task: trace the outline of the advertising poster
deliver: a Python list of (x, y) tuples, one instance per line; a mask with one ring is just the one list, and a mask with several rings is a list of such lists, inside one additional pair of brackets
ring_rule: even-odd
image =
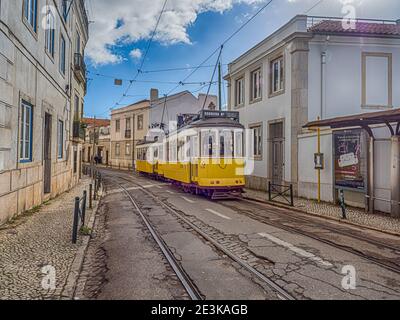
[(360, 190), (365, 190), (366, 188), (366, 149), (364, 141), (363, 143), (364, 136), (362, 130), (353, 130), (339, 131), (334, 133), (334, 137), (335, 181), (336, 187), (341, 187)]

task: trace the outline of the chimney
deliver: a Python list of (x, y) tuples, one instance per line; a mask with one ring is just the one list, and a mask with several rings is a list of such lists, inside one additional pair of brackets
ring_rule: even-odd
[(158, 89), (156, 89), (152, 88), (150, 91), (150, 101), (152, 102), (156, 100), (158, 100), (159, 96), (159, 92)]

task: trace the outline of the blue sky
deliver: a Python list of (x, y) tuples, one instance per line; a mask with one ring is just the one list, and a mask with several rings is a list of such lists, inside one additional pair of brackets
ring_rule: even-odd
[[(129, 84), (128, 80), (134, 78), (142, 60), (140, 56), (145, 50), (164, 1), (155, 2), (154, 10), (146, 10), (147, 18), (138, 9), (142, 22), (137, 18), (124, 22), (125, 16), (124, 5), (142, 1), (140, 0), (118, 0), (112, 1), (94, 0), (88, 2), (89, 18), (95, 22), (91, 25), (90, 43), (88, 49), (88, 66), (89, 74), (88, 91), (85, 101), (85, 115), (91, 117), (108, 118), (110, 110), (120, 98)], [(170, 0), (168, 11), (161, 20), (159, 30), (144, 62), (143, 70), (147, 71), (165, 69), (197, 66), (207, 57), (234, 31), (266, 2), (262, 0), (225, 0), (197, 0), (207, 2), (203, 7), (187, 11), (182, 0)], [(303, 14), (320, 1), (316, 0), (275, 0), (258, 16), (225, 46), (222, 55), (222, 61), (225, 65), (266, 37), (297, 14)], [(192, 70), (140, 74), (137, 80), (146, 83), (134, 83), (119, 107), (148, 97), (151, 88), (158, 88), (161, 95), (168, 92), (176, 86), (173, 82), (177, 83), (185, 78)], [(400, 1), (396, 0), (377, 1), (373, 0), (346, 0), (355, 6), (357, 17), (395, 20), (400, 18)], [(307, 14), (311, 15), (340, 16), (344, 0), (324, 0)], [(186, 81), (193, 82), (210, 81), (213, 68), (202, 68)], [(107, 12), (107, 6), (110, 2), (114, 8), (120, 3), (121, 12), (110, 17)], [(174, 92), (186, 90), (197, 90), (202, 86), (198, 84), (181, 86)], [(109, 36), (117, 26), (122, 26), (121, 35)], [(124, 79), (123, 86), (114, 86), (114, 77)], [(206, 65), (211, 65), (215, 63), (217, 55), (214, 55)], [(227, 8), (213, 8), (217, 5), (226, 5)], [(136, 53), (136, 58), (129, 55), (133, 49)], [(223, 102), (226, 102), (226, 87), (223, 96)], [(216, 86), (212, 86), (212, 93), (216, 93)], [(143, 21), (148, 22), (148, 26), (144, 27)], [(96, 73), (110, 77), (97, 76)], [(228, 68), (224, 65), (224, 74)]]

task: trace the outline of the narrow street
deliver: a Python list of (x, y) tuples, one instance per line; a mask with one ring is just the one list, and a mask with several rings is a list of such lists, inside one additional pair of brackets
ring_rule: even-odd
[[(146, 217), (180, 266), (191, 284), (200, 294), (200, 299), (240, 299), (263, 300), (296, 299), (400, 299), (400, 280), (399, 239), (379, 232), (368, 231), (297, 213), (255, 202), (242, 200), (222, 201), (217, 202), (188, 194), (169, 184), (129, 173), (103, 168), (102, 173), (105, 189), (93, 235), (80, 278), (76, 299), (190, 299), (187, 291), (170, 265), (140, 216), (140, 211)], [(355, 270), (354, 289), (346, 286), (349, 267)]]

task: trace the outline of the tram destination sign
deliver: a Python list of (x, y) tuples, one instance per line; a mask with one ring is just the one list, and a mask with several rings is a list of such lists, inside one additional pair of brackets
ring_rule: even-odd
[(365, 136), (361, 129), (354, 130), (335, 131), (333, 135), (334, 145), (334, 156), (335, 184), (337, 188), (348, 188), (363, 191), (366, 189), (367, 161), (367, 154)]

